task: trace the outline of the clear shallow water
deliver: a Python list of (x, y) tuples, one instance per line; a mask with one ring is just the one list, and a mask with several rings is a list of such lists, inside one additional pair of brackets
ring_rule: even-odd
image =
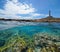
[(31, 35), (36, 33), (41, 32), (53, 33), (54, 35), (54, 33), (58, 35), (60, 34), (60, 23), (45, 23), (33, 22), (27, 22), (23, 23), (25, 22), (19, 23), (20, 24), (14, 23), (10, 24), (10, 22), (6, 23), (0, 23), (0, 31), (8, 31), (19, 32), (21, 34), (25, 33), (26, 34)]
[(18, 33), (20, 35), (24, 35), (22, 34), (26, 35), (30, 35), (30, 36), (35, 34), (38, 33), (47, 33), (53, 35), (60, 35), (60, 23), (47, 23), (33, 22), (11, 22), (5, 21), (7, 22), (0, 21), (0, 39), (6, 40), (7, 39), (12, 36), (16, 35)]

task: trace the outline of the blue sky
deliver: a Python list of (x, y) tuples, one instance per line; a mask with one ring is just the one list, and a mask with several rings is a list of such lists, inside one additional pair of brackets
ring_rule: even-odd
[(13, 18), (26, 19), (38, 19), (43, 18), (47, 16), (48, 16), (48, 11), (51, 10), (52, 16), (57, 17), (59, 17), (60, 19), (60, 5), (59, 7), (60, 3), (60, 0), (0, 0), (0, 18)]

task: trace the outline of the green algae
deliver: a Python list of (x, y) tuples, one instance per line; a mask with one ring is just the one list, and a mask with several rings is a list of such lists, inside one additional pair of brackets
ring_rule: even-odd
[[(38, 52), (37, 46), (38, 48), (39, 47), (40, 50), (42, 52), (50, 52), (48, 51), (52, 52), (56, 52), (60, 51), (58, 48), (60, 46), (59, 42), (53, 42), (52, 39), (58, 37), (58, 36), (53, 35), (51, 36), (47, 33), (43, 32), (45, 33), (38, 33), (32, 36), (30, 36), (25, 34), (21, 35), (20, 36), (18, 32), (16, 33), (15, 34), (15, 35), (8, 38), (5, 43), (4, 46), (0, 47), (0, 52), (10, 52), (8, 51), (14, 52), (15, 50), (17, 51), (15, 52), (20, 51), (25, 48), (28, 47), (27, 51), (29, 52), (30, 51), (31, 52), (31, 50), (34, 51), (35, 51), (36, 48)], [(42, 45), (41, 43), (40, 45), (40, 42), (39, 41), (42, 39), (46, 40), (44, 41), (47, 42), (47, 40), (50, 41), (49, 44), (43, 45), (43, 43), (42, 41)], [(42, 47), (40, 47), (38, 45), (36, 45), (34, 41), (36, 40), (37, 42), (38, 41), (40, 46), (41, 45), (43, 46)], [(54, 44), (51, 44), (51, 40), (52, 42)], [(36, 36), (36, 39), (35, 38)]]

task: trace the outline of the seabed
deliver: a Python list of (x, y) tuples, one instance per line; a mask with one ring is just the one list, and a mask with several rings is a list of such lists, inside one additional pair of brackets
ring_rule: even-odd
[(49, 33), (38, 33), (34, 35), (31, 36), (31, 37), (28, 35), (20, 35), (17, 33), (13, 36), (12, 36), (9, 38), (8, 39), (3, 46), (0, 46), (0, 52), (60, 52), (60, 36), (52, 35), (47, 34)]

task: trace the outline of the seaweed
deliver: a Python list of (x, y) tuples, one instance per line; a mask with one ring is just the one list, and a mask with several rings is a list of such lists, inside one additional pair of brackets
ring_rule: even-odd
[[(36, 51), (36, 52), (39, 51), (39, 52), (49, 52), (50, 51), (50, 52), (59, 52), (60, 50), (59, 47), (60, 47), (59, 39), (60, 40), (58, 36), (52, 35), (51, 37), (49, 33), (46, 33), (44, 32), (44, 33), (37, 33), (34, 35), (33, 36), (27, 35), (25, 33), (24, 34), (20, 35), (19, 31), (16, 31), (16, 33), (15, 34), (13, 33), (14, 35), (10, 36), (9, 38), (7, 38), (7, 40), (6, 39), (4, 40), (4, 39), (0, 39), (2, 42), (0, 42), (1, 43), (0, 45), (2, 45), (2, 46), (0, 46), (0, 52), (9, 52), (10, 51), (10, 52), (18, 52), (19, 50), (20, 52), (24, 52), (25, 51), (25, 52), (33, 52), (33, 51)], [(5, 36), (6, 34), (10, 34), (5, 32), (3, 34), (6, 33)], [(52, 41), (56, 39), (56, 41)], [(10, 33), (11, 34), (11, 33)], [(56, 38), (57, 38), (57, 39)], [(3, 43), (3, 44), (2, 44)]]

